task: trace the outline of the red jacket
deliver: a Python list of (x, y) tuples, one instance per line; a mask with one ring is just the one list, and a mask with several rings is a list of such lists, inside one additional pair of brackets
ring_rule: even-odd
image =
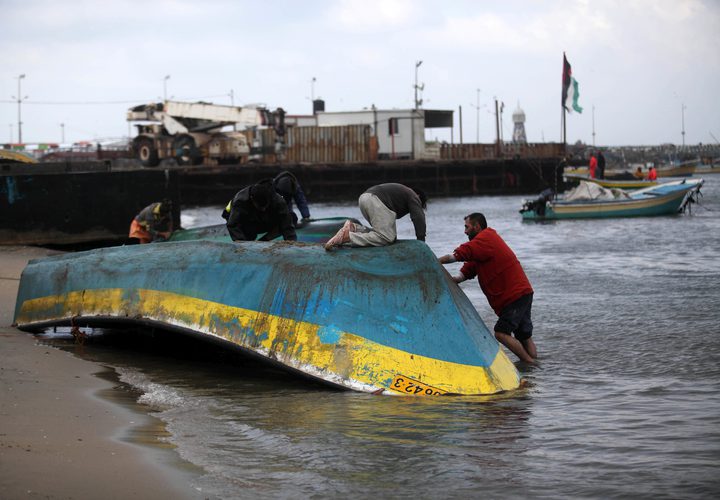
[(518, 258), (493, 228), (486, 228), (479, 233), (470, 241), (459, 246), (454, 252), (455, 260), (465, 262), (460, 272), (468, 279), (477, 276), (479, 284), (494, 311), (499, 315), (503, 308), (521, 297), (534, 292)]
[(589, 161), (589, 168), (590, 178), (596, 178), (596, 171), (598, 163), (596, 157), (592, 155)]

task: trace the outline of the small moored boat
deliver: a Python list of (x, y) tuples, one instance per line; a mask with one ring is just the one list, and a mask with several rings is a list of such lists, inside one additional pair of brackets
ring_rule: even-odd
[(538, 200), (526, 201), (520, 211), (524, 220), (543, 220), (645, 216), (669, 215), (678, 213), (699, 191), (704, 179), (683, 179), (629, 192), (618, 189), (606, 189), (596, 184), (583, 181), (577, 187), (565, 194), (563, 199), (553, 200), (546, 196), (541, 196)]

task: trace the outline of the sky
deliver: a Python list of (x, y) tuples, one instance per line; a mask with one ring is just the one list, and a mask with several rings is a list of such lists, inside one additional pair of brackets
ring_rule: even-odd
[[(678, 144), (691, 144), (720, 142), (720, 0), (278, 0), (88, 0), (0, 0), (0, 143), (18, 142), (18, 93), (21, 100), (22, 140), (26, 143), (104, 141), (135, 134), (125, 117), (129, 107), (166, 98), (241, 106), (251, 104), (284, 109), (290, 114), (311, 114), (311, 97), (324, 99), (326, 111), (352, 111), (371, 107), (405, 109), (414, 107), (415, 71), (424, 109), (455, 110), (454, 142), (459, 142), (461, 107), (463, 143), (495, 141), (494, 100), (504, 103), (502, 135), (509, 140), (513, 131), (512, 114), (519, 106), (526, 114), (525, 126), (528, 142), (561, 142), (561, 61), (565, 51), (579, 86), (581, 112), (567, 115), (567, 140), (600, 146)], [(451, 141), (450, 129), (429, 129), (426, 138)]]

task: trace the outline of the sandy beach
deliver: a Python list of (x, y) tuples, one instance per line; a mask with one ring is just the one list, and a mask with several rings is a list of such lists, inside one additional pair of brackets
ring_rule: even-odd
[(112, 403), (100, 397), (100, 392), (110, 390), (112, 383), (95, 375), (107, 371), (106, 367), (77, 358), (66, 352), (39, 344), (33, 335), (18, 330), (11, 326), (20, 274), (28, 260), (56, 253), (50, 250), (30, 247), (0, 247), (0, 499), (29, 498), (203, 498), (202, 494), (191, 487), (188, 473), (175, 466), (182, 462), (175, 452), (127, 442), (128, 430), (137, 426), (160, 425), (152, 417)]

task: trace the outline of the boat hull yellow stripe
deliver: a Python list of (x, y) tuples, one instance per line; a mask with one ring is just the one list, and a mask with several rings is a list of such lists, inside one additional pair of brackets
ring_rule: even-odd
[(66, 321), (72, 317), (96, 317), (157, 322), (220, 338), (284, 364), (333, 383), (357, 390), (370, 392), (382, 389), (393, 393), (393, 380), (400, 375), (448, 393), (469, 394), (490, 394), (518, 388), (520, 382), (516, 368), (500, 348), (490, 367), (465, 365), (422, 356), (376, 343), (350, 332), (333, 332), (334, 341), (328, 342), (323, 326), (257, 311), (231, 306), (174, 293), (143, 289), (93, 289), (31, 299), (23, 303), (16, 319), (18, 324), (48, 323)]

